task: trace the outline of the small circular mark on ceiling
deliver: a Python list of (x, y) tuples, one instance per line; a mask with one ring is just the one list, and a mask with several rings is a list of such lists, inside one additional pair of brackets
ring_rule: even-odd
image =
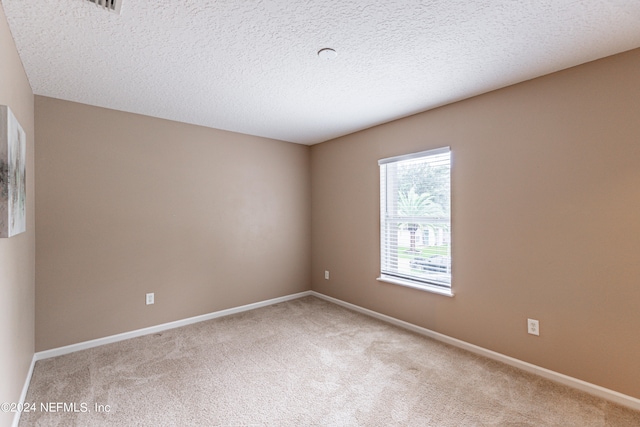
[(322, 59), (329, 60), (333, 59), (337, 57), (337, 53), (334, 49), (328, 48), (324, 48), (318, 51), (318, 56)]

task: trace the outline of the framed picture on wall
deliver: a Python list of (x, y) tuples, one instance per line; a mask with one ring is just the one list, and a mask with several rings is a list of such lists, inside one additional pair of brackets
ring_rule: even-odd
[(8, 106), (0, 105), (0, 237), (10, 237), (26, 231), (26, 170), (26, 134)]

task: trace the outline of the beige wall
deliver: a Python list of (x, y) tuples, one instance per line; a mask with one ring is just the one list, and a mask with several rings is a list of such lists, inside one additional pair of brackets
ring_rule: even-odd
[[(40, 351), (299, 292), (310, 289), (310, 183), (308, 147), (36, 96), (37, 168), (37, 191), (36, 350)], [(145, 306), (146, 292), (155, 292), (155, 305)]]
[[(34, 286), (35, 256), (34, 161), (34, 98), (8, 27), (4, 12), (0, 4), (0, 104), (9, 106), (26, 133), (27, 139), (27, 217), (26, 232), (12, 237), (0, 239), (0, 402), (17, 402), (24, 384), (34, 351)], [(13, 419), (13, 414), (0, 412), (0, 426), (10, 426)]]
[[(321, 144), (312, 147), (312, 289), (451, 336), (559, 372), (640, 398), (640, 338), (640, 50), (634, 50)], [(453, 298), (375, 281), (379, 273), (379, 188), (377, 159), (448, 145), (452, 148)], [(526, 317), (540, 320), (541, 337), (526, 334)], [(324, 269), (330, 270), (330, 281), (323, 280)]]

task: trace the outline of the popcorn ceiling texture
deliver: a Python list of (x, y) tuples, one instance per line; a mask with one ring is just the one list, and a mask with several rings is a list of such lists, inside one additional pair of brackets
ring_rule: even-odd
[[(124, 0), (120, 15), (107, 12), (84, 0), (1, 0), (30, 82), (35, 94), (211, 127), (306, 144), (315, 143), (461, 99), (640, 46), (640, 3), (636, 0), (541, 0), (537, 1), (399, 0), (368, 2), (349, 0), (272, 0), (196, 2), (187, 0), (142, 1)], [(338, 58), (328, 61), (317, 58), (317, 51), (328, 46), (338, 51)]]

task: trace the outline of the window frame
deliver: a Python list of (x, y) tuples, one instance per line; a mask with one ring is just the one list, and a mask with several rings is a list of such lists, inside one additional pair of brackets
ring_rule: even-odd
[[(385, 271), (385, 248), (388, 244), (384, 237), (385, 229), (385, 222), (388, 221), (387, 209), (389, 202), (387, 197), (388, 187), (387, 165), (414, 159), (423, 158), (448, 153), (449, 155), (449, 177), (449, 216), (448, 220), (449, 230), (449, 249), (451, 244), (451, 181), (452, 159), (452, 152), (450, 146), (433, 149), (397, 156), (381, 159), (377, 162), (380, 168), (379, 174), (380, 178), (380, 256), (380, 276), (376, 279), (379, 281), (421, 290), (452, 297), (454, 295), (452, 286), (453, 284), (452, 271), (449, 272), (450, 276), (450, 280), (448, 284), (434, 280), (423, 279), (418, 277), (412, 278), (401, 274), (395, 275), (389, 270)], [(389, 216), (394, 216), (398, 214), (395, 213)]]

